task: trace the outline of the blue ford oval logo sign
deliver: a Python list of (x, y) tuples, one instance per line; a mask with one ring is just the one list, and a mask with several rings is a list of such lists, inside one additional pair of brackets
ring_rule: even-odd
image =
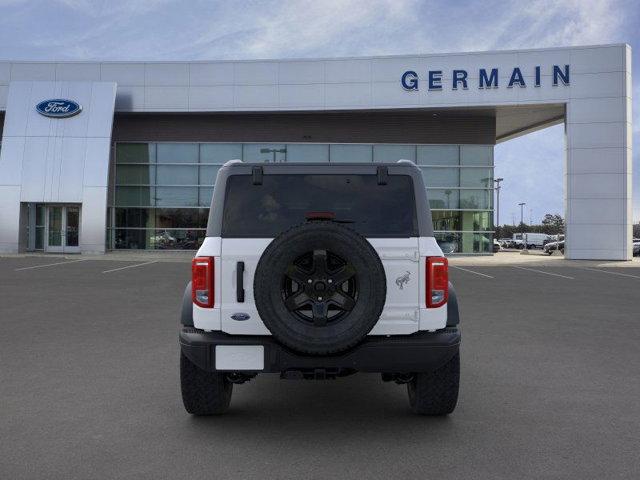
[(49, 99), (41, 102), (37, 104), (36, 109), (40, 114), (48, 117), (59, 118), (64, 118), (74, 116), (82, 111), (82, 106), (73, 101), (65, 99)]
[(245, 321), (250, 319), (250, 318), (249, 314), (245, 313), (235, 313), (231, 315), (231, 317), (232, 319), (238, 321)]

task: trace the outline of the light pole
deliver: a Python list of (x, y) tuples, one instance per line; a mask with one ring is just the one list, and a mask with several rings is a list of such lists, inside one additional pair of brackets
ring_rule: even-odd
[(273, 153), (273, 163), (277, 163), (276, 157), (277, 153), (284, 153), (285, 155), (285, 160), (283, 161), (286, 161), (286, 152), (287, 152), (286, 148), (278, 149), (261, 148), (259, 153)]
[(526, 202), (523, 202), (518, 204), (520, 206), (521, 210), (521, 227), (524, 224), (523, 219), (523, 208), (526, 204)]
[(524, 228), (523, 215), (524, 207), (526, 204), (526, 202), (522, 202), (518, 204), (520, 206), (521, 210), (521, 225), (520, 223), (521, 228), (521, 232), (523, 244), (523, 252), (527, 252), (528, 254), (527, 245), (527, 240), (525, 237)]
[(500, 226), (499, 218), (500, 204), (500, 190), (501, 188), (500, 183), (505, 179), (501, 178), (497, 178), (493, 180), (496, 184), (496, 188), (495, 186), (497, 198), (496, 207), (496, 226)]

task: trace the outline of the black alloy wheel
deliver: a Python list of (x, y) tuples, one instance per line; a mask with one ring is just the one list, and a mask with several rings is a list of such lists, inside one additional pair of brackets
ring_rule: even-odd
[(339, 320), (352, 311), (356, 303), (358, 294), (355, 269), (351, 263), (324, 249), (319, 249), (307, 253), (297, 259), (289, 265), (284, 275), (282, 290), (283, 298), (286, 308), (301, 320), (320, 327)]

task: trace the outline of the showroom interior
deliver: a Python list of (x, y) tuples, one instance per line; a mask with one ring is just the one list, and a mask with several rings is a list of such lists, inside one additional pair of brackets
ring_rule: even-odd
[(436, 237), (440, 242), (452, 244), (450, 253), (490, 253), (493, 229), (493, 145), (465, 145), (264, 143), (181, 143), (167, 142), (134, 143), (122, 142), (115, 145), (110, 208), (109, 249), (197, 249), (204, 236), (215, 177), (222, 164), (229, 159), (239, 159), (246, 162), (322, 162), (339, 164), (349, 162), (395, 162), (404, 158), (415, 162), (423, 173), (428, 193)]

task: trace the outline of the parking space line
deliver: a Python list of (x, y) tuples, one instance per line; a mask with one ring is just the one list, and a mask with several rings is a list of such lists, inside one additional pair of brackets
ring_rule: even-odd
[(23, 267), (15, 269), (15, 271), (19, 271), (32, 269), (41, 268), (59, 265), (74, 263), (81, 262), (86, 260), (88, 259), (81, 259), (77, 260), (73, 260), (71, 261), (60, 262), (49, 264), (31, 266), (27, 267)]
[(593, 271), (615, 275), (627, 277), (640, 279), (640, 276), (616, 272), (613, 272), (600, 269), (585, 267), (577, 267), (586, 270)]
[(534, 272), (547, 275), (554, 276), (573, 280), (576, 278), (572, 277), (563, 275), (555, 273), (534, 269), (517, 266), (513, 266), (513, 268)]
[(114, 272), (126, 269), (139, 267), (142, 266), (157, 263), (157, 260), (153, 261), (151, 261), (143, 263), (132, 265), (130, 265), (118, 268), (107, 270), (102, 272), (103, 274), (108, 273)]
[(489, 275), (471, 270), (456, 266), (450, 265), (450, 267), (470, 273), (484, 277), (493, 279), (494, 277)]

